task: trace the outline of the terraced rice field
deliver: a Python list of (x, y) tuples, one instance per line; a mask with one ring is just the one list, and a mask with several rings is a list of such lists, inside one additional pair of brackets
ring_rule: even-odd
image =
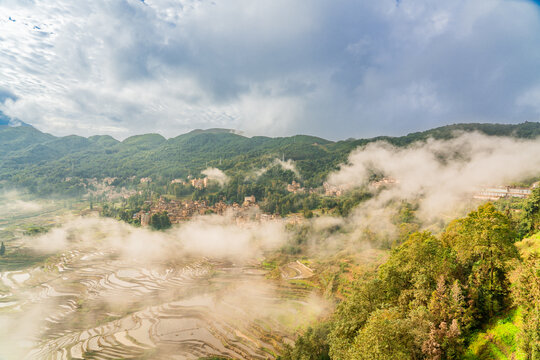
[(119, 258), (113, 251), (71, 250), (60, 254), (42, 266), (0, 273), (0, 324), (4, 325), (0, 333), (0, 359), (198, 359), (202, 357), (215, 356), (238, 359), (272, 359), (276, 357), (282, 343), (291, 341), (289, 336), (293, 329), (302, 325), (308, 316), (316, 316), (321, 309), (314, 307), (308, 299), (308, 293), (284, 284), (275, 283), (265, 279), (263, 272), (252, 266), (201, 258), (184, 258), (168, 264), (142, 263), (136, 259)]

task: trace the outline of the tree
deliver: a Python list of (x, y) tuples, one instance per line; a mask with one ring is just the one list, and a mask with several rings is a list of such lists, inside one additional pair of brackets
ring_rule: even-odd
[(304, 210), (303, 213), (305, 218), (308, 219), (313, 218), (314, 215), (312, 210)]
[(408, 240), (398, 247), (394, 249), (390, 258), (380, 269), (379, 275), (390, 301), (408, 306), (409, 302), (415, 302), (414, 306), (427, 306), (433, 291), (436, 287), (438, 279), (443, 275), (447, 277), (453, 272), (455, 260), (452, 250), (439, 239), (428, 232), (419, 232), (411, 235)]
[(463, 329), (467, 330), (471, 321), (469, 314), (469, 310), (465, 301), (459, 281), (457, 279), (450, 288), (446, 286), (446, 279), (442, 276), (438, 280), (437, 288), (433, 293), (430, 301), (429, 308), (432, 320), (428, 337), (422, 345), (422, 351), (428, 358), (433, 360), (448, 359), (456, 359), (460, 357), (462, 350), (463, 340), (460, 336)]
[(132, 214), (124, 209), (121, 209), (118, 214), (119, 219), (123, 221), (128, 222), (131, 220), (132, 220)]
[(468, 274), (468, 279), (460, 279), (466, 282), (473, 293), (473, 297), (481, 313), (490, 317), (503, 306), (508, 293), (509, 285), (507, 277), (507, 261), (518, 256), (514, 243), (517, 234), (511, 220), (504, 214), (496, 210), (492, 203), (486, 203), (464, 218), (456, 220), (449, 225), (442, 237), (443, 241), (456, 251), (457, 260), (461, 268), (460, 274)]
[(518, 342), (521, 349), (527, 355), (527, 359), (540, 359), (540, 255), (534, 253), (524, 257), (523, 261), (517, 265), (511, 275), (512, 281), (512, 296), (514, 303), (520, 307), (522, 312), (522, 318), (521, 331), (518, 337)]
[(162, 230), (167, 229), (171, 227), (171, 223), (167, 213), (165, 210), (164, 212), (160, 213), (156, 213), (151, 216), (150, 223), (151, 227), (157, 230)]
[(540, 225), (540, 187), (536, 187), (532, 192), (531, 196), (528, 199), (524, 207), (525, 218), (526, 222), (525, 226), (527, 232), (532, 233), (536, 231)]
[(3, 241), (0, 246), (0, 256), (3, 256), (5, 253), (6, 249)]
[(372, 312), (378, 309), (382, 304), (385, 296), (381, 281), (377, 278), (371, 279), (364, 277), (357, 280), (352, 293), (349, 298), (342, 302), (336, 310), (334, 323), (329, 338), (331, 356), (335, 359), (344, 359), (348, 350), (352, 345), (358, 332), (364, 327)]
[(411, 331), (411, 325), (408, 319), (402, 317), (400, 309), (391, 308), (389, 309), (379, 309), (372, 313), (364, 327), (359, 332), (352, 347), (347, 352), (347, 356), (342, 359), (353, 360), (392, 360), (413, 359), (419, 357), (414, 345), (414, 337)]
[(448, 323), (443, 321), (438, 326), (432, 325), (429, 334), (429, 338), (422, 344), (422, 352), (428, 357), (426, 358), (432, 360), (455, 359), (459, 359), (460, 349), (462, 341), (460, 338), (461, 332), (457, 320), (453, 319), (449, 326)]
[(327, 338), (329, 331), (329, 323), (323, 323), (314, 327), (309, 327), (306, 332), (296, 341), (294, 348), (287, 346), (283, 354), (277, 359), (284, 360), (330, 360), (329, 351), (329, 347), (327, 342)]

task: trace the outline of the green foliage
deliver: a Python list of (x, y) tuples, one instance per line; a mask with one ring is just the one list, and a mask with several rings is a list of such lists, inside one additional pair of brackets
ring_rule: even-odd
[(6, 248), (3, 241), (2, 240), (0, 247), (0, 256), (3, 256), (5, 254), (6, 250)]
[(158, 230), (163, 230), (167, 229), (171, 227), (171, 223), (167, 213), (165, 210), (164, 212), (160, 213), (156, 213), (152, 215), (150, 221), (150, 225), (153, 229)]
[(472, 309), (467, 305), (461, 284), (456, 279), (451, 287), (447, 286), (444, 277), (440, 277), (437, 288), (433, 293), (428, 308), (430, 315), (431, 321), (429, 333), (422, 343), (422, 351), (430, 358), (442, 358), (455, 359), (459, 358), (463, 350), (463, 344), (464, 340), (461, 335), (467, 332), (472, 324)]
[[(480, 207), (463, 218), (452, 222), (439, 237), (427, 232), (413, 233), (402, 243), (393, 249), (389, 259), (376, 272), (357, 279), (350, 295), (336, 309), (327, 338), (331, 359), (461, 359), (464, 355), (468, 339), (494, 316), (504, 313), (510, 305), (509, 299), (510, 283), (508, 262), (520, 262), (514, 243), (516, 236), (514, 224), (507, 215), (496, 210), (492, 203)], [(536, 298), (538, 291), (534, 285), (536, 269), (526, 262), (520, 272), (521, 292), (514, 290), (517, 304), (526, 311), (526, 302), (531, 312), (529, 324), (523, 317), (522, 341), (524, 348), (530, 349), (537, 340), (534, 336), (538, 323), (534, 314), (540, 301)], [(396, 220), (414, 224), (414, 207), (405, 204)], [(501, 339), (510, 343), (514, 341), (510, 333)]]
[(455, 260), (454, 255), (450, 248), (444, 246), (442, 241), (428, 232), (413, 233), (408, 240), (398, 247), (394, 249), (391, 257), (380, 269), (379, 275), (383, 285), (387, 290), (388, 299), (397, 304), (406, 304), (413, 302), (419, 306), (427, 306), (431, 295), (437, 284), (438, 279), (442, 276), (448, 277), (453, 273)]
[(525, 219), (525, 228), (528, 233), (533, 233), (539, 230), (540, 226), (540, 187), (536, 187), (532, 192), (531, 196), (528, 199), (524, 207)]
[(533, 237), (522, 241), (529, 246), (520, 248), (523, 259), (521, 262), (517, 262), (511, 275), (512, 283), (512, 299), (521, 311), (522, 319), (522, 324), (518, 338), (520, 350), (525, 354), (525, 359), (540, 359), (540, 232)]
[(137, 148), (139, 150), (147, 150), (155, 148), (167, 141), (162, 135), (156, 134), (145, 134), (143, 135), (138, 135), (127, 138), (122, 142), (125, 146), (126, 145)]
[(366, 323), (370, 316), (370, 314), (382, 306), (384, 301), (385, 296), (381, 281), (378, 279), (368, 279), (364, 278), (363, 281), (356, 282), (354, 291), (348, 299), (340, 304), (336, 310), (335, 319), (330, 336), (330, 353), (333, 358), (346, 358), (347, 349), (351, 347), (357, 334)]
[(329, 351), (329, 346), (327, 340), (330, 327), (328, 323), (323, 323), (313, 327), (308, 328), (306, 332), (301, 336), (297, 340), (294, 348), (287, 346), (285, 350), (278, 360), (330, 360)]
[[(117, 177), (119, 185), (131, 184), (133, 175), (137, 181), (142, 177), (152, 176), (156, 182), (165, 185), (173, 178), (185, 178), (189, 175), (198, 176), (202, 170), (209, 166), (218, 167), (230, 176), (253, 176), (258, 169), (271, 167), (275, 159), (284, 157), (295, 161), (302, 181), (306, 187), (319, 187), (329, 173), (345, 162), (350, 152), (355, 148), (373, 141), (385, 140), (397, 146), (403, 146), (431, 137), (446, 139), (453, 137), (455, 130), (478, 131), (491, 135), (532, 138), (540, 134), (540, 123), (525, 123), (516, 125), (478, 124), (462, 124), (443, 127), (401, 137), (380, 137), (371, 139), (353, 140), (334, 142), (311, 136), (295, 136), (283, 138), (254, 137), (249, 138), (238, 135), (224, 129), (198, 130), (169, 139), (156, 134), (134, 136), (120, 142), (108, 136), (94, 136), (87, 139), (77, 136), (70, 136), (59, 138), (41, 132), (30, 126), (0, 128), (0, 180), (7, 180), (10, 184), (24, 187), (40, 195), (58, 194), (78, 197), (85, 192), (85, 186), (76, 181), (65, 184), (67, 178), (79, 179)], [(343, 202), (340, 214), (347, 214), (351, 207)], [(279, 181), (290, 181), (295, 175), (289, 173)], [(274, 170), (270, 169), (269, 179), (275, 177)], [(253, 194), (261, 199), (268, 194), (261, 194)], [(228, 196), (231, 201), (242, 201), (238, 196), (235, 200)]]
[(509, 282), (507, 276), (507, 261), (518, 256), (514, 242), (517, 235), (513, 224), (506, 215), (496, 210), (492, 203), (488, 203), (479, 207), (477, 211), (473, 211), (465, 218), (457, 220), (451, 223), (442, 237), (446, 243), (456, 250), (457, 261), (461, 268), (460, 274), (469, 274), (468, 279), (460, 278), (463, 282), (468, 284), (474, 290), (473, 299), (477, 304), (479, 316), (490, 317), (496, 312), (501, 310), (506, 306), (509, 289)]
[(414, 344), (415, 339), (411, 330), (411, 321), (402, 317), (402, 313), (396, 308), (380, 309), (373, 312), (370, 316), (364, 327), (359, 331), (351, 348), (347, 349), (344, 359), (371, 360), (392, 360), (411, 359), (416, 357), (416, 350)]
[(495, 322), (487, 327), (485, 331), (479, 331), (473, 334), (469, 345), (464, 355), (464, 360), (506, 360), (508, 359), (521, 360), (529, 359), (524, 353), (518, 349), (518, 343), (516, 339), (519, 333), (519, 325), (522, 320), (521, 310), (515, 309), (501, 317)]
[(8, 154), (25, 149), (33, 145), (45, 143), (55, 138), (54, 136), (40, 132), (40, 131), (32, 127), (20, 126), (22, 127), (0, 127), (0, 159), (7, 156)]
[(41, 226), (30, 226), (25, 230), (24, 234), (28, 236), (34, 236), (45, 233), (49, 230), (49, 228)]

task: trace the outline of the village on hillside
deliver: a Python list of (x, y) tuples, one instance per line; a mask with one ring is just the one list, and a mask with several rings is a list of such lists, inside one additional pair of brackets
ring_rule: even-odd
[[(260, 208), (255, 195), (245, 196), (242, 203), (228, 203), (223, 199), (215, 203), (210, 203), (204, 200), (173, 198), (169, 196), (162, 196), (144, 201), (143, 209), (133, 214), (132, 219), (144, 226), (150, 225), (153, 214), (167, 214), (171, 224), (175, 224), (189, 220), (195, 216), (211, 214), (232, 216), (237, 222), (254, 221), (266, 221), (281, 218), (279, 214), (265, 214)], [(139, 184), (134, 188), (128, 189), (117, 185), (117, 178), (105, 178), (100, 181), (94, 178), (90, 179), (81, 179), (81, 183), (84, 183), (89, 195), (96, 199), (100, 198), (107, 201), (126, 200), (135, 195), (141, 195), (154, 182), (151, 177), (131, 178), (132, 183)], [(529, 187), (509, 186), (485, 186), (476, 190), (472, 189), (467, 197), (484, 201), (492, 201), (504, 198), (527, 198), (535, 187), (538, 187), (540, 182), (536, 182)], [(354, 188), (354, 184), (335, 185), (325, 181), (322, 187), (316, 188), (306, 188), (299, 182), (294, 180), (290, 183), (285, 185), (285, 189), (288, 193), (297, 194), (318, 194), (325, 197), (342, 197), (350, 190)], [(170, 186), (179, 185), (195, 190), (203, 190), (209, 187), (211, 182), (208, 177), (195, 178), (189, 177), (185, 179), (176, 178), (169, 181)], [(389, 177), (384, 177), (368, 183), (368, 189), (373, 192), (382, 191), (400, 185), (400, 180)], [(287, 219), (294, 223), (301, 221), (302, 215), (294, 214)]]
[(197, 201), (187, 200), (172, 200), (162, 197), (154, 204), (150, 201), (144, 202), (150, 207), (148, 211), (142, 210), (133, 215), (134, 219), (139, 219), (141, 226), (149, 226), (152, 215), (158, 213), (166, 213), (170, 220), (171, 224), (175, 224), (189, 220), (194, 216), (212, 214), (225, 215), (229, 215), (239, 223), (250, 221), (266, 221), (278, 219), (280, 215), (271, 215), (262, 213), (259, 209), (255, 196), (247, 196), (242, 204), (234, 203), (230, 205), (220, 201), (211, 206), (204, 200)]

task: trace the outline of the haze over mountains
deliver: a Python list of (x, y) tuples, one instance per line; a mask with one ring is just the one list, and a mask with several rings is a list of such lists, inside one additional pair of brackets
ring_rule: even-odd
[(32, 189), (38, 193), (45, 183), (58, 183), (69, 177), (91, 178), (116, 177), (122, 178), (158, 175), (168, 179), (197, 175), (209, 166), (218, 167), (222, 170), (246, 171), (253, 168), (266, 166), (276, 158), (294, 160), (302, 178), (310, 186), (320, 186), (328, 173), (344, 162), (354, 148), (380, 139), (397, 146), (403, 146), (432, 137), (436, 139), (449, 139), (459, 132), (477, 131), (487, 135), (531, 139), (540, 135), (540, 123), (527, 122), (519, 125), (489, 124), (456, 124), (398, 137), (383, 136), (369, 139), (351, 139), (335, 142), (316, 137), (301, 135), (274, 138), (262, 136), (246, 137), (226, 129), (194, 130), (188, 133), (167, 139), (158, 134), (138, 135), (119, 141), (108, 135), (91, 136), (87, 138), (75, 135), (59, 137), (44, 133), (31, 126), (0, 126), (0, 180)]

